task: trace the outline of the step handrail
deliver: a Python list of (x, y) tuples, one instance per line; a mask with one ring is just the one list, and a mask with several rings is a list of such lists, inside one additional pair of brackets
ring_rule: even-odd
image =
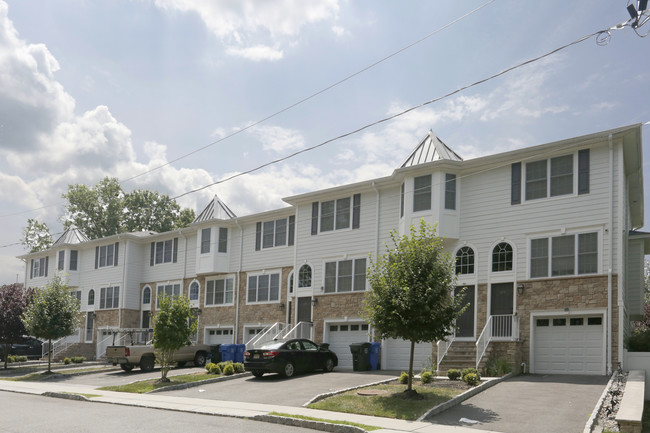
[(438, 368), (441, 365), (442, 361), (448, 352), (448, 351), (455, 339), (455, 334), (451, 334), (445, 339), (437, 342), (437, 364)]

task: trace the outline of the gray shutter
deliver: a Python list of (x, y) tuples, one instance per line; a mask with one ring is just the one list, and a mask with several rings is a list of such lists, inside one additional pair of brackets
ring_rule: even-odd
[(155, 242), (151, 242), (150, 255), (150, 266), (152, 266), (154, 265), (155, 253)]
[(353, 199), (353, 207), (352, 224), (352, 228), (357, 230), (360, 226), (360, 194), (354, 194)]
[(174, 238), (173, 241), (173, 263), (176, 263), (177, 261), (178, 242), (178, 238)]
[(312, 208), (311, 229), (311, 235), (316, 235), (318, 232), (318, 220), (319, 206), (319, 202), (313, 202), (312, 204)]
[(49, 260), (49, 256), (46, 256), (45, 259), (45, 272), (44, 276), (46, 277), (48, 276)]
[(262, 228), (262, 224), (263, 223), (259, 222), (256, 225), (256, 235), (255, 246), (255, 250), (258, 251), (261, 249), (261, 244)]
[(99, 246), (96, 247), (95, 256), (95, 269), (98, 269), (99, 253)]
[(114, 246), (114, 261), (113, 266), (117, 266), (118, 264), (119, 246), (119, 242), (116, 242)]
[(521, 186), (522, 182), (521, 177), (521, 162), (517, 162), (512, 164), (511, 169), (511, 205), (521, 204)]
[(290, 246), (294, 245), (295, 241), (295, 216), (290, 216), (288, 222), (288, 245)]
[(34, 259), (31, 259), (30, 274), (30, 279), (33, 279), (33, 273), (34, 263)]
[(588, 194), (590, 187), (590, 153), (589, 149), (583, 149), (578, 152), (578, 194)]

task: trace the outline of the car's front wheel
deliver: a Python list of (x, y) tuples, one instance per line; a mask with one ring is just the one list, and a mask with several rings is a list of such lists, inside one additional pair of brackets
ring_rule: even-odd
[(286, 377), (292, 377), (295, 373), (295, 368), (293, 363), (291, 362), (287, 362), (284, 366), (282, 373), (283, 376)]
[(325, 360), (324, 370), (325, 372), (329, 372), (333, 371), (334, 367), (334, 362), (332, 358), (327, 358), (326, 362)]
[(264, 372), (260, 370), (253, 370), (252, 372), (253, 376), (257, 378), (261, 378), (264, 374)]
[(200, 367), (201, 367), (205, 366), (207, 357), (205, 352), (197, 352), (195, 356), (194, 361), (195, 366)]

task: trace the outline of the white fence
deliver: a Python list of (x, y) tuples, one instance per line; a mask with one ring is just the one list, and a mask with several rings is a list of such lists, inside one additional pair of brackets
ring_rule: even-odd
[(629, 352), (626, 350), (624, 350), (623, 365), (623, 369), (628, 371), (633, 370), (644, 370), (646, 379), (645, 386), (645, 393), (646, 399), (650, 398), (650, 352)]

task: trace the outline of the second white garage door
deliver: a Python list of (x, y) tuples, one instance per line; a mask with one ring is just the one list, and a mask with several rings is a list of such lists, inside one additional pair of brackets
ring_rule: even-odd
[(583, 316), (542, 317), (534, 319), (534, 373), (541, 374), (605, 374), (604, 331), (602, 314)]
[(350, 349), (350, 344), (356, 343), (369, 342), (369, 329), (368, 324), (360, 322), (356, 323), (347, 322), (345, 323), (331, 323), (327, 325), (327, 331), (326, 342), (330, 344), (329, 348), (338, 356), (338, 368), (353, 369), (352, 355)]
[(233, 328), (221, 328), (219, 329), (206, 329), (206, 344), (233, 344)]
[[(386, 339), (381, 350), (385, 353), (381, 356), (383, 361), (382, 369), (387, 370), (398, 370), (407, 371), (409, 367), (410, 353), (410, 341), (398, 339)], [(432, 343), (421, 343), (415, 345), (413, 367), (414, 371), (418, 372), (423, 369), (428, 369), (431, 367)]]

